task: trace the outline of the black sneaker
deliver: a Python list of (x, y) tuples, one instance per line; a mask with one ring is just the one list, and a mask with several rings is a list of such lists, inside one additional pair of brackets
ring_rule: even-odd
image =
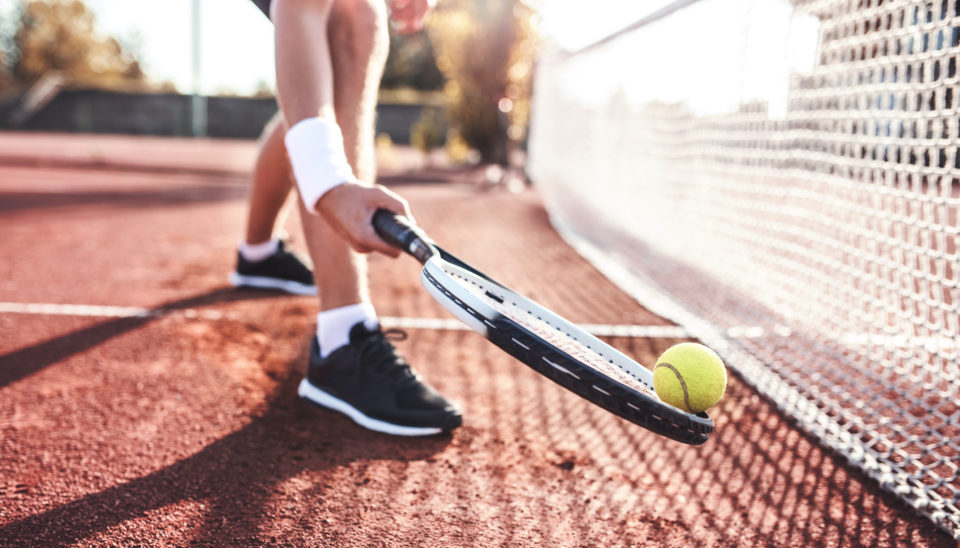
[(312, 342), (307, 376), (301, 381), (298, 392), (302, 399), (345, 414), (358, 424), (368, 429), (384, 433), (403, 436), (428, 436), (452, 430), (462, 425), (461, 411), (423, 381), (420, 377), (397, 352), (387, 337), (396, 333), (406, 336), (402, 331), (392, 330), (385, 333), (379, 329), (369, 331), (361, 321), (351, 329), (349, 344), (337, 349), (325, 358), (321, 358), (316, 336)]
[(237, 269), (230, 274), (230, 283), (236, 287), (248, 287), (266, 289), (275, 289), (298, 295), (316, 295), (317, 291), (310, 268), (296, 255), (285, 249), (284, 242), (280, 240), (278, 250), (272, 255), (260, 261), (255, 262), (246, 260), (240, 252), (237, 253)]

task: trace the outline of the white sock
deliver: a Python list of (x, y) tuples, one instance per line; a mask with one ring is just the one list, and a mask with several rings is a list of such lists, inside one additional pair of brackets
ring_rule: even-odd
[(351, 328), (358, 323), (363, 322), (367, 328), (373, 330), (379, 328), (379, 322), (374, 307), (369, 303), (360, 303), (320, 312), (317, 316), (317, 335), (320, 349), (321, 357), (326, 357), (338, 348), (349, 343), (349, 336)]
[(238, 250), (245, 260), (252, 262), (258, 262), (263, 260), (274, 254), (279, 250), (279, 238), (272, 238), (266, 242), (258, 244), (248, 244), (246, 241), (239, 243)]

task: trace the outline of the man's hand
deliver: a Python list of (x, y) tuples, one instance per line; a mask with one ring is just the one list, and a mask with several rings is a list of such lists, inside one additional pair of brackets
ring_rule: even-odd
[(423, 28), (425, 18), (428, 12), (435, 4), (435, 0), (389, 0), (390, 17), (394, 23), (394, 29), (400, 34), (410, 34), (419, 31)]
[(376, 233), (372, 224), (373, 215), (378, 208), (384, 208), (412, 219), (408, 204), (403, 198), (380, 185), (368, 186), (353, 182), (347, 182), (330, 189), (316, 204), (317, 209), (340, 236), (344, 238), (356, 251), (363, 253), (377, 251), (396, 258), (401, 252), (384, 242)]

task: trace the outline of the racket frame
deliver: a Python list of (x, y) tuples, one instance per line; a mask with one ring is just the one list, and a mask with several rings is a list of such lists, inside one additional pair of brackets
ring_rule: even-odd
[[(445, 260), (454, 257), (440, 248), (440, 253), (432, 255), (423, 265), (420, 282), (432, 297), (467, 326), (542, 375), (604, 409), (640, 426), (674, 440), (694, 445), (706, 442), (715, 424), (706, 413), (691, 414), (663, 402), (655, 395), (652, 372), (611, 346), (558, 315), (490, 278), (456, 258), (456, 263)], [(503, 300), (510, 301), (517, 308), (544, 322), (604, 358), (609, 364), (635, 379), (648, 389), (649, 393), (636, 389), (584, 363), (533, 332), (521, 323), (503, 314), (465, 287), (463, 283), (468, 283)]]
[[(407, 219), (392, 212), (380, 209), (375, 213), (372, 222), (379, 236), (388, 243), (414, 257), (422, 264), (421, 283), (432, 297), (467, 326), (534, 370), (587, 400), (635, 424), (674, 440), (693, 445), (705, 444), (714, 428), (714, 421), (704, 412), (694, 414), (685, 412), (661, 401), (654, 392), (652, 372), (617, 350), (553, 312), (503, 285), (436, 245), (422, 230)], [(500, 312), (466, 287), (464, 283), (472, 284), (492, 298), (507, 300), (600, 355), (612, 365), (650, 389), (648, 393), (629, 386), (586, 364), (537, 335), (523, 325)]]

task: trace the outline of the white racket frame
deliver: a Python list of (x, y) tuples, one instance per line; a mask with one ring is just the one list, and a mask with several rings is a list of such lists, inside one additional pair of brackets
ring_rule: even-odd
[[(488, 330), (492, 323), (503, 315), (464, 285), (471, 284), (482, 292), (489, 292), (539, 320), (555, 328), (566, 336), (596, 353), (612, 365), (639, 382), (649, 390), (648, 396), (657, 399), (653, 384), (653, 372), (574, 324), (531, 300), (470, 271), (445, 261), (438, 253), (424, 263), (420, 278), (424, 288), (446, 309), (474, 331), (488, 338)], [(578, 378), (575, 374), (563, 367), (547, 360), (553, 367)], [(434, 278), (442, 288), (431, 282), (430, 277)], [(631, 390), (637, 389), (620, 383)]]

